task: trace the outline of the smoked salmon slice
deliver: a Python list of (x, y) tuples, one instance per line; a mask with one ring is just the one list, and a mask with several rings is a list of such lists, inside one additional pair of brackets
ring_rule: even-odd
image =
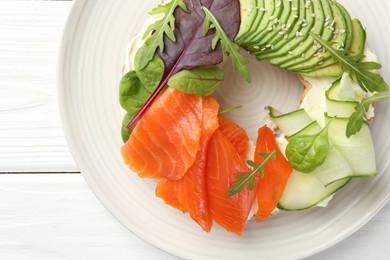
[(200, 140), (200, 149), (197, 155), (194, 163), (185, 174), (182, 179), (175, 181), (164, 178), (160, 180), (156, 188), (156, 195), (164, 200), (168, 204), (184, 212), (188, 212), (193, 220), (195, 220), (205, 231), (210, 232), (212, 225), (212, 220), (210, 216), (206, 186), (207, 151), (210, 138), (218, 127), (218, 112), (219, 106), (214, 97), (211, 96), (203, 98), (203, 110), (202, 133)]
[(218, 119), (219, 121), (219, 129), (222, 133), (233, 145), (240, 156), (244, 157), (246, 155), (247, 147), (248, 149), (249, 138), (245, 130), (230, 120), (225, 117), (221, 116), (220, 115)]
[(258, 210), (255, 217), (257, 222), (265, 220), (273, 212), (282, 196), (288, 179), (293, 169), (280, 150), (278, 146), (273, 132), (268, 127), (264, 126), (258, 130), (258, 137), (256, 145), (255, 155), (254, 159), (255, 163), (261, 163), (263, 157), (259, 155), (260, 152), (265, 153), (271, 152), (276, 149), (276, 160), (269, 160), (264, 167), (264, 177), (259, 179), (257, 183), (257, 194)]
[(207, 166), (207, 189), (209, 201), (210, 212), (213, 220), (228, 231), (241, 235), (245, 226), (255, 198), (256, 191), (249, 191), (248, 187), (241, 192), (228, 198), (227, 193), (232, 184), (238, 180), (234, 176), (240, 173), (249, 172), (250, 170), (245, 161), (239, 154), (233, 145), (221, 131), (217, 129), (209, 142)]
[(170, 180), (180, 180), (193, 164), (200, 149), (200, 141), (202, 130), (202, 124), (203, 98), (199, 96), (195, 95), (186, 94), (173, 88), (167, 88), (155, 101), (139, 121), (132, 133), (129, 139), (123, 146), (121, 150), (125, 163), (142, 178), (148, 177), (155, 178), (166, 178)]

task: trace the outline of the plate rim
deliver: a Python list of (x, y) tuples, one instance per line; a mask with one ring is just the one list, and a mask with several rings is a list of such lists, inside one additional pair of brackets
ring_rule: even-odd
[[(66, 141), (68, 145), (73, 158), (89, 188), (104, 207), (117, 221), (129, 231), (145, 242), (173, 256), (182, 257), (186, 258), (190, 256), (176, 252), (175, 252), (165, 247), (162, 241), (159, 243), (151, 242), (140, 232), (133, 230), (129, 227), (117, 216), (115, 214), (113, 209), (105, 199), (103, 194), (99, 194), (94, 187), (96, 185), (93, 179), (89, 177), (90, 175), (79, 160), (78, 153), (72, 137), (71, 125), (69, 122), (69, 115), (66, 109), (65, 89), (66, 85), (64, 79), (64, 69), (67, 58), (67, 53), (72, 37), (77, 31), (77, 24), (83, 13), (84, 9), (88, 2), (95, 2), (92, 0), (74, 0), (66, 21), (62, 34), (58, 54), (56, 74), (57, 78), (56, 82), (57, 90), (57, 97), (60, 117)], [(343, 230), (342, 234), (335, 239), (310, 250), (305, 253), (300, 254), (300, 257), (306, 258), (319, 253), (332, 247), (353, 234), (365, 225), (390, 201), (390, 190), (386, 196), (381, 199), (376, 201), (377, 207), (363, 218), (360, 218), (354, 225), (350, 226), (347, 230)]]

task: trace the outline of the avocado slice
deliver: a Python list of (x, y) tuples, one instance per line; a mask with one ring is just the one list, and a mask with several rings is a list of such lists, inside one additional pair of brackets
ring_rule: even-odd
[(257, 4), (258, 0), (247, 0), (243, 1), (240, 1), (240, 13), (241, 21), (239, 31), (235, 39), (235, 42), (239, 43), (241, 38), (245, 36), (249, 32), (253, 25), (255, 18), (258, 13)]
[(258, 13), (252, 26), (249, 33), (245, 35), (246, 36), (241, 38), (239, 43), (241, 47), (245, 48), (248, 42), (248, 38), (252, 37), (254, 35), (258, 34), (260, 29), (266, 26), (266, 25), (269, 21), (269, 17), (273, 14), (275, 7), (275, 1), (277, 0), (262, 0), (259, 6), (260, 6), (258, 10), (255, 11)]
[[(262, 39), (254, 45), (249, 47), (248, 51), (249, 51), (253, 54), (259, 53), (259, 50), (263, 49), (263, 52), (267, 52), (266, 49), (270, 52), (272, 52), (275, 44), (281, 41), (290, 33), (294, 26), (297, 21), (293, 14), (293, 8), (297, 8), (299, 6), (300, 0), (287, 0), (288, 2), (287, 8), (285, 4), (285, 10), (279, 23), (275, 30), (268, 34)], [(283, 19), (287, 12), (288, 14), (287, 20)]]
[[(366, 32), (360, 21), (357, 18), (352, 21), (352, 37), (350, 48), (351, 55), (362, 54), (364, 53), (366, 41)], [(333, 62), (333, 65), (326, 62), (321, 66), (325, 67), (320, 67), (315, 70), (305, 71), (299, 73), (309, 77), (338, 77), (342, 75), (343, 71), (340, 65), (332, 59), (329, 59), (330, 62)]]
[(266, 0), (252, 0), (248, 1), (240, 1), (241, 9), (241, 22), (239, 32), (234, 41), (238, 44), (241, 45), (246, 37), (247, 37), (253, 33), (255, 33), (256, 26), (256, 22), (260, 20), (262, 20), (261, 19), (265, 12), (263, 10), (265, 5), (264, 2)]
[(282, 29), (282, 28), (286, 28), (286, 24), (291, 13), (291, 4), (292, 4), (290, 0), (279, 0), (277, 6), (279, 9), (279, 13), (276, 9), (272, 21), (268, 25), (268, 27), (259, 34), (254, 36), (248, 43), (249, 48), (248, 46), (247, 50), (257, 51), (258, 49), (266, 47), (269, 43)]
[[(333, 2), (330, 2), (334, 17), (334, 32), (338, 32), (334, 36), (334, 37), (331, 41), (336, 43), (332, 45), (336, 48), (346, 48), (346, 44), (351, 41), (352, 37), (352, 31), (348, 31), (347, 28), (349, 28), (349, 22), (351, 25), (351, 30), (352, 28), (352, 22), (350, 19), (350, 15), (346, 16), (339, 7), (339, 5)], [(288, 67), (289, 70), (296, 72), (300, 72), (309, 69), (318, 69), (318, 66), (324, 65), (325, 61), (327, 66), (335, 63), (329, 52), (323, 52), (321, 47), (322, 46), (318, 45), (318, 50), (308, 61), (296, 64)], [(333, 62), (328, 60), (332, 58)], [(332, 25), (333, 21), (329, 24)]]
[[(256, 44), (256, 43), (266, 35), (276, 28), (277, 23), (276, 25), (275, 21), (279, 21), (282, 13), (284, 9), (284, 4), (282, 0), (266, 0), (266, 2), (269, 1), (273, 2), (273, 9), (269, 8), (269, 9), (266, 7), (265, 15), (264, 15), (262, 20), (255, 34), (251, 35), (245, 39), (244, 47), (247, 48), (254, 43)], [(270, 11), (273, 10), (273, 12)]]
[(256, 58), (260, 60), (267, 59), (272, 56), (278, 53), (279, 50), (288, 43), (292, 40), (296, 38), (296, 33), (299, 29), (300, 31), (301, 25), (297, 22), (301, 21), (306, 18), (306, 14), (304, 5), (302, 0), (298, 1), (299, 5), (296, 6), (292, 5), (291, 10), (292, 8), (291, 16), (294, 22), (291, 23), (287, 25), (288, 29), (290, 29), (286, 35), (285, 35), (277, 41), (274, 40), (270, 42), (270, 45), (274, 48), (270, 48), (266, 50), (262, 49), (258, 50), (258, 51), (253, 53), (256, 57)]
[[(280, 51), (285, 54), (277, 57), (275, 57), (270, 59), (270, 63), (280, 67), (284, 63), (299, 57), (309, 48), (313, 45), (314, 39), (311, 37), (309, 37), (309, 33), (312, 29), (316, 33), (321, 35), (323, 30), (323, 21), (325, 20), (320, 0), (316, 0), (307, 3), (311, 3), (310, 6), (305, 5), (306, 13), (306, 19), (302, 21), (301, 28), (294, 39), (283, 47)], [(313, 12), (316, 15), (313, 18)]]
[[(333, 18), (334, 20), (332, 9), (330, 4), (328, 0), (319, 0), (315, 1), (322, 5), (322, 7), (324, 20), (323, 22), (323, 26), (324, 28), (321, 37), (324, 41), (330, 41), (333, 37), (333, 30), (334, 32), (333, 24), (334, 26)], [(315, 45), (312, 45), (307, 51), (301, 54), (301, 56), (282, 65), (281, 67), (288, 69), (296, 65), (300, 65), (305, 62), (306, 62), (312, 58), (317, 52), (318, 51)]]

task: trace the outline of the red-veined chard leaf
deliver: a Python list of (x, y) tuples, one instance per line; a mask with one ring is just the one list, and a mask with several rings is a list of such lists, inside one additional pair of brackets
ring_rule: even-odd
[(217, 19), (228, 37), (233, 40), (238, 32), (240, 24), (240, 5), (239, 0), (183, 0), (189, 12), (187, 12), (180, 8), (176, 8), (174, 13), (175, 21), (175, 42), (164, 34), (164, 52), (158, 52), (164, 63), (164, 73), (158, 85), (152, 94), (128, 125), (129, 128), (134, 125), (163, 89), (173, 75), (178, 72), (184, 69), (188, 70), (195, 67), (215, 65), (223, 62), (223, 53), (220, 44), (214, 49), (212, 47), (212, 41), (216, 30), (210, 30), (207, 34), (204, 30), (205, 15), (202, 9), (203, 6), (210, 10)]

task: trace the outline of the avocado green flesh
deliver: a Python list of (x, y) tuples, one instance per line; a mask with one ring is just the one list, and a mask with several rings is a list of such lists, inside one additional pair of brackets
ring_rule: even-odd
[(240, 1), (240, 14), (241, 20), (239, 32), (234, 40), (238, 43), (240, 43), (241, 38), (248, 34), (253, 26), (253, 23), (258, 12), (256, 10), (258, 0), (246, 0), (244, 1)]
[(261, 47), (262, 49), (265, 46), (269, 45), (269, 41), (279, 33), (282, 29), (282, 25), (286, 23), (290, 15), (291, 11), (291, 2), (288, 0), (278, 0), (277, 7), (272, 17), (273, 19), (268, 23), (267, 28), (263, 29), (261, 33), (258, 34), (247, 40), (246, 45), (249, 51), (253, 50), (255, 51)]
[(266, 27), (270, 21), (270, 19), (269, 19), (273, 14), (275, 10), (276, 2), (278, 0), (263, 0), (261, 6), (260, 4), (260, 8), (262, 8), (266, 11), (257, 10), (258, 15), (257, 15), (255, 20), (253, 24), (253, 27), (250, 32), (246, 36), (242, 38), (240, 45), (245, 49), (249, 40), (249, 39), (260, 33), (262, 30), (266, 30)]
[(261, 19), (264, 14), (264, 12), (260, 11), (260, 8), (264, 7), (264, 0), (250, 0), (248, 1), (240, 1), (241, 15), (241, 22), (240, 29), (235, 39), (233, 40), (238, 44), (242, 45), (241, 44), (245, 43), (245, 38), (249, 35), (256, 33), (255, 28), (257, 28), (256, 26), (256, 22), (260, 19), (261, 21)]
[[(320, 14), (323, 19), (323, 21), (321, 25), (320, 25), (323, 29), (323, 31), (321, 37), (324, 41), (330, 41), (333, 37), (333, 32), (330, 26), (325, 26), (326, 22), (327, 23), (331, 24), (334, 18), (333, 17), (333, 13), (330, 5), (328, 1), (325, 1), (317, 0), (313, 2), (319, 4), (317, 5), (322, 5), (322, 11), (324, 11)], [(288, 69), (296, 65), (300, 65), (305, 62), (309, 61), (311, 59), (317, 57), (313, 57), (318, 51), (317, 47), (313, 40), (313, 44), (312, 44), (310, 49), (306, 51), (299, 57), (293, 60), (282, 65), (281, 67), (284, 68)], [(319, 16), (318, 12), (315, 12), (316, 16)]]
[(345, 8), (333, 0), (241, 0), (241, 21), (240, 30), (235, 40), (238, 44), (259, 60), (268, 59), (272, 65), (303, 75), (311, 77), (340, 77), (343, 73), (342, 68), (329, 52), (327, 51), (309, 35), (310, 31), (318, 35), (325, 41), (332, 43), (334, 48), (350, 51), (351, 55), (364, 53), (366, 37), (364, 29), (358, 20), (352, 20)]
[[(302, 37), (298, 37), (297, 38), (296, 33), (291, 40), (286, 43), (283, 47), (273, 53), (273, 54), (269, 55), (268, 59), (269, 59), (271, 64), (278, 66), (280, 63), (286, 59), (291, 59), (293, 55), (290, 54), (292, 50), (296, 48), (308, 38), (310, 30), (313, 28), (315, 20), (314, 19), (310, 14), (313, 12), (313, 7), (311, 4), (310, 9), (308, 8), (303, 7), (303, 11), (305, 14), (305, 18), (301, 20), (298, 21), (296, 26), (300, 27), (297, 31), (298, 33), (302, 33)], [(302, 27), (302, 26), (305, 22), (306, 26), (307, 27)]]
[[(331, 6), (333, 11), (334, 17), (334, 31), (340, 33), (335, 34), (333, 39), (329, 40), (333, 42), (334, 48), (346, 48), (348, 40), (352, 38), (352, 31), (348, 31), (349, 25), (347, 25), (352, 23), (349, 16), (347, 17), (344, 16), (343, 13), (337, 4), (333, 3)], [(317, 56), (310, 60), (296, 65), (295, 66), (291, 66), (287, 69), (297, 72), (307, 69), (312, 69), (319, 65), (323, 65), (324, 60), (331, 58), (331, 54), (327, 51), (325, 52), (321, 52), (321, 47), (319, 44), (319, 51)], [(333, 23), (333, 20), (328, 21), (330, 25)]]
[[(300, 43), (295, 48), (291, 48), (288, 52), (289, 55), (276, 58), (270, 60), (271, 64), (277, 65), (282, 68), (285, 68), (285, 64), (295, 60), (302, 57), (301, 56), (305, 53), (313, 46), (314, 40), (309, 34), (310, 31), (320, 36), (323, 32), (323, 26), (325, 19), (324, 14), (320, 0), (313, 0), (311, 3), (312, 10), (306, 8), (307, 15), (306, 16), (307, 26), (302, 28), (300, 32), (304, 35), (303, 37), (297, 36), (296, 40)], [(305, 39), (300, 41), (300, 38), (304, 38)], [(304, 37), (307, 35), (309, 37)]]
[[(306, 76), (316, 77), (329, 76), (341, 76), (343, 72), (341, 66), (330, 56), (324, 63), (319, 66), (315, 67), (315, 69), (301, 70), (298, 72)], [(364, 53), (366, 40), (366, 33), (361, 23), (357, 18), (352, 21), (352, 38), (350, 46), (351, 55), (362, 54)]]
[(294, 20), (294, 23), (292, 23), (289, 29), (291, 29), (288, 34), (287, 39), (284, 35), (278, 42), (272, 42), (270, 43), (274, 48), (265, 51), (261, 50), (257, 52), (256, 52), (252, 54), (256, 55), (256, 58), (260, 60), (266, 59), (270, 59), (270, 58), (284, 55), (286, 54), (279, 54), (279, 50), (282, 48), (291, 41), (296, 38), (296, 33), (301, 27), (301, 26), (299, 22), (306, 18), (306, 14), (304, 5), (302, 0), (299, 1), (299, 6), (292, 6), (292, 10), (291, 15)]

